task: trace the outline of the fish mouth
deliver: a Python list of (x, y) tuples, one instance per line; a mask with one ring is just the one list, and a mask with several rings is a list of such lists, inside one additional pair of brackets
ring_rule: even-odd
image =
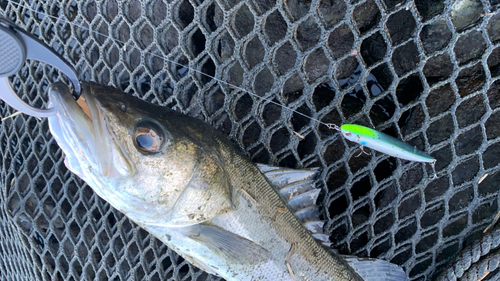
[(57, 111), (57, 115), (49, 117), (49, 126), (52, 134), (66, 155), (66, 164), (68, 168), (84, 179), (82, 167), (91, 168), (99, 174), (106, 177), (114, 177), (128, 175), (135, 170), (133, 165), (114, 135), (108, 125), (107, 118), (103, 110), (92, 91), (94, 90), (91, 84), (86, 83), (82, 84), (82, 93), (77, 101), (73, 98), (68, 87), (62, 83), (54, 83), (49, 89), (49, 102)]

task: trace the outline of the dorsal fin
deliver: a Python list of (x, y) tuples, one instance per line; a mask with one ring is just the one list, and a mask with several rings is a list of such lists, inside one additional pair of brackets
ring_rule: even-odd
[(319, 170), (318, 168), (299, 170), (278, 167), (261, 164), (257, 164), (257, 166), (270, 182), (273, 187), (280, 195), (282, 199), (299, 220), (305, 228), (309, 230), (313, 237), (327, 247), (331, 245), (328, 235), (323, 233), (323, 226), (325, 221), (321, 220), (319, 210), (316, 201), (321, 190), (315, 186), (314, 182)]

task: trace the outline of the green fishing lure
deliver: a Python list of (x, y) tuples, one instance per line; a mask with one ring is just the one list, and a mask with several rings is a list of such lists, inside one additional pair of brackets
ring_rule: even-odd
[(361, 145), (386, 154), (399, 158), (412, 161), (434, 163), (436, 160), (429, 155), (406, 143), (386, 134), (363, 126), (352, 124), (346, 124), (341, 126), (340, 130), (345, 138), (351, 141), (361, 144)]

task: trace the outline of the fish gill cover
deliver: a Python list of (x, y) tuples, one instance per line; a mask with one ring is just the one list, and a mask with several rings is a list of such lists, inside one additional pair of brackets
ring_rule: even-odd
[[(345, 1), (314, 0), (240, 1), (236, 0), (104, 1), (0, 1), (0, 13), (42, 40), (72, 63), (82, 79), (113, 86), (153, 103), (172, 108), (210, 123), (239, 145), (253, 161), (292, 168), (319, 167), (322, 172), (317, 182), (323, 190), (319, 200), (326, 222), (325, 229), (339, 253), (382, 258), (402, 266), (413, 280), (433, 280), (445, 269), (456, 254), (488, 226), (499, 210), (500, 166), (500, 17), (498, 0), (420, 1), (385, 0)], [(218, 280), (191, 265), (98, 197), (85, 183), (65, 168), (61, 150), (49, 134), (47, 120), (21, 115), (1, 121), (0, 280)], [(353, 123), (371, 127), (408, 142), (436, 158), (437, 179), (431, 179), (431, 168), (421, 163), (404, 161), (377, 153), (359, 155), (358, 147), (347, 141), (337, 132), (307, 118), (301, 113), (326, 123)], [(54, 69), (38, 62), (28, 62), (11, 81), (18, 94), (33, 106), (44, 107), (48, 97), (44, 91), (52, 81), (62, 79)], [(500, 270), (491, 266), (486, 274), (483, 280), (498, 280)], [(1, 102), (0, 112), (3, 117), (11, 115), (14, 110)], [(500, 254), (486, 252), (488, 262)], [(288, 111), (274, 103), (288, 106), (297, 112)], [(232, 85), (251, 91), (254, 95), (242, 91)]]

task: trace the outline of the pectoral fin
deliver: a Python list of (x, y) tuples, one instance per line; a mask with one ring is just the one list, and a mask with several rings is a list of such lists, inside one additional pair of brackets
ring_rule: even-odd
[(204, 245), (213, 251), (217, 255), (224, 257), (226, 261), (231, 261), (231, 263), (251, 265), (259, 264), (269, 259), (269, 252), (259, 245), (238, 235), (214, 226), (200, 225), (186, 227), (185, 234), (192, 239)]

